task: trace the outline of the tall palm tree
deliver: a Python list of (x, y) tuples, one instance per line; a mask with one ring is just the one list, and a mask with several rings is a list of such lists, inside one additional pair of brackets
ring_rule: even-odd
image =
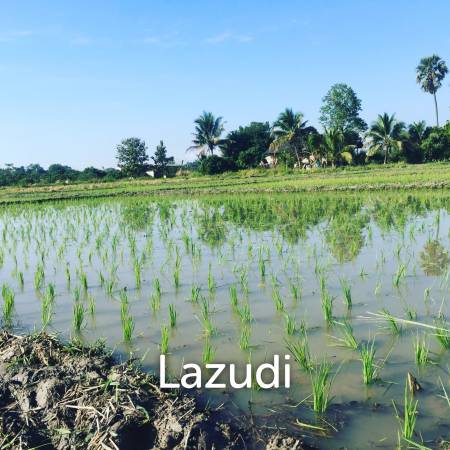
[(401, 147), (401, 133), (404, 128), (404, 124), (395, 119), (395, 114), (391, 115), (391, 116), (386, 113), (379, 115), (376, 121), (372, 125), (368, 135), (370, 139), (369, 151), (371, 155), (378, 152), (384, 153), (384, 165), (387, 161), (388, 154), (394, 150), (399, 150)]
[[(355, 145), (345, 145), (345, 138), (344, 134), (341, 129), (336, 127), (326, 129), (325, 127), (322, 142), (322, 151), (331, 162), (333, 167), (338, 159), (343, 158), (345, 152), (349, 153), (352, 157), (352, 153), (355, 148)], [(349, 155), (347, 159), (351, 159)]]
[(304, 117), (302, 113), (298, 112), (294, 113), (292, 109), (286, 108), (279, 116), (273, 127), (274, 140), (270, 146), (270, 148), (276, 151), (282, 148), (289, 148), (294, 151), (299, 167), (300, 165), (300, 158), (299, 153), (303, 148), (307, 121), (303, 121)]
[(434, 54), (431, 56), (422, 58), (416, 69), (417, 79), (416, 77), (417, 82), (425, 92), (432, 94), (434, 98), (436, 118), (436, 123), (439, 127), (439, 119), (436, 95), (437, 90), (441, 87), (443, 80), (448, 71), (445, 61), (441, 59), (438, 55)]
[(214, 149), (219, 146), (225, 143), (226, 139), (221, 139), (221, 136), (224, 130), (224, 125), (222, 117), (215, 117), (212, 113), (204, 111), (194, 122), (196, 124), (195, 129), (193, 143), (194, 145), (188, 148), (188, 150), (196, 150), (199, 155), (214, 154)]

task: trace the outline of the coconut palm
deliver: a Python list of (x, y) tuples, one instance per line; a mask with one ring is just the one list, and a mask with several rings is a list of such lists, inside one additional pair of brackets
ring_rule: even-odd
[(408, 130), (409, 136), (412, 142), (413, 142), (420, 145), (423, 140), (426, 137), (427, 133), (427, 126), (425, 121), (421, 121), (417, 122), (413, 122), (413, 123), (409, 125)]
[(289, 148), (294, 151), (299, 167), (300, 165), (300, 159), (299, 152), (303, 150), (307, 127), (306, 128), (307, 121), (302, 120), (304, 119), (303, 113), (298, 112), (294, 113), (292, 109), (286, 108), (279, 116), (273, 127), (274, 140), (270, 146), (275, 152), (283, 148)]
[(352, 158), (352, 153), (356, 147), (353, 145), (345, 145), (345, 138), (344, 134), (340, 128), (334, 127), (331, 128), (325, 128), (321, 144), (322, 148), (322, 153), (326, 156), (327, 160), (331, 161), (333, 168), (337, 160), (342, 159), (351, 164)]
[(214, 149), (219, 146), (224, 144), (226, 140), (220, 138), (224, 130), (224, 125), (222, 117), (215, 117), (212, 113), (204, 111), (194, 122), (196, 124), (195, 129), (193, 143), (194, 145), (188, 148), (188, 150), (196, 150), (199, 155), (214, 154)]
[(378, 116), (377, 120), (373, 123), (369, 132), (367, 133), (370, 140), (368, 157), (372, 154), (380, 152), (384, 154), (384, 164), (386, 164), (389, 153), (395, 150), (399, 150), (401, 147), (401, 134), (405, 124), (396, 120), (395, 114), (391, 115), (391, 116), (386, 113)]
[(441, 59), (438, 55), (433, 54), (432, 56), (422, 58), (416, 69), (417, 78), (416, 79), (418, 84), (420, 84), (422, 89), (426, 92), (433, 94), (435, 106), (436, 120), (437, 127), (439, 124), (439, 119), (436, 95), (437, 90), (441, 87), (443, 80), (448, 71), (445, 61)]

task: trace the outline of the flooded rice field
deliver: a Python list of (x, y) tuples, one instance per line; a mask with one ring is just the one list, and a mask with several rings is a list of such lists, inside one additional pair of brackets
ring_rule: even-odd
[(158, 374), (161, 353), (166, 354), (167, 378), (180, 380), (183, 364), (235, 363), (237, 381), (245, 380), (247, 363), (254, 368), (279, 354), (282, 361), (280, 379), (284, 380), (284, 355), (291, 355), (291, 388), (261, 389), (255, 381), (253, 369), (249, 389), (199, 390), (200, 397), (234, 415), (243, 415), (262, 426), (282, 428), (321, 448), (394, 448), (398, 443), (413, 448), (443, 448), (450, 439), (450, 360), (449, 301), (450, 193), (424, 192), (417, 193), (234, 195), (203, 198), (136, 198), (4, 207), (0, 213), (0, 272), (2, 287), (2, 323), (19, 333), (43, 329), (60, 333), (65, 340), (75, 337), (90, 342), (103, 339), (120, 354), (140, 358), (143, 367)]

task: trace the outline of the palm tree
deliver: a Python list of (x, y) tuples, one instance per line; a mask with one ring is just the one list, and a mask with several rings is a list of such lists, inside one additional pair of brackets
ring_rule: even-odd
[(448, 71), (445, 61), (441, 59), (438, 55), (434, 54), (431, 56), (422, 58), (416, 69), (417, 77), (416, 79), (418, 84), (420, 84), (422, 89), (426, 92), (433, 94), (434, 98), (436, 118), (436, 123), (439, 127), (439, 119), (436, 95), (437, 90), (441, 87), (443, 80)]
[(413, 142), (420, 145), (423, 140), (426, 137), (427, 133), (427, 126), (425, 121), (421, 121), (417, 122), (413, 122), (413, 123), (409, 125), (408, 130), (409, 136), (412, 142)]
[(368, 135), (370, 139), (369, 152), (372, 154), (379, 152), (384, 153), (384, 165), (387, 161), (388, 154), (394, 150), (399, 150), (401, 147), (401, 133), (404, 128), (404, 124), (395, 119), (395, 114), (389, 116), (386, 112), (382, 115), (379, 115), (376, 121), (372, 125)]
[(292, 109), (286, 108), (279, 116), (273, 127), (274, 140), (270, 146), (274, 151), (276, 151), (282, 148), (290, 148), (294, 151), (299, 167), (300, 163), (299, 151), (303, 150), (307, 121), (303, 121), (304, 117), (302, 113), (298, 112), (294, 113)]
[[(336, 161), (341, 158), (347, 156), (347, 161), (350, 161), (352, 158), (352, 153), (355, 147), (354, 145), (345, 145), (345, 138), (344, 134), (341, 129), (336, 127), (331, 128), (325, 128), (322, 141), (322, 149), (324, 154), (326, 155), (327, 159), (331, 160), (332, 166), (334, 167)], [(348, 153), (350, 156), (344, 154)]]
[(194, 145), (188, 148), (188, 150), (196, 149), (199, 155), (204, 155), (208, 153), (212, 156), (214, 153), (214, 149), (219, 146), (224, 144), (227, 140), (219, 138), (224, 130), (224, 125), (222, 117), (215, 117), (212, 113), (204, 111), (194, 122), (196, 124), (193, 142)]

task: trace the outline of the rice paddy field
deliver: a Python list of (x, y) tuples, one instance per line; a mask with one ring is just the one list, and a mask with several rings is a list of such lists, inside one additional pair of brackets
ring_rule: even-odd
[[(183, 197), (121, 197), (4, 205), (0, 212), (0, 260), (2, 324), (20, 334), (40, 329), (60, 333), (65, 341), (75, 337), (91, 343), (101, 338), (120, 355), (138, 357), (146, 370), (159, 372), (159, 354), (165, 353), (171, 379), (179, 379), (183, 363), (236, 363), (238, 378), (244, 379), (246, 363), (255, 366), (273, 360), (273, 355), (291, 355), (291, 388), (263, 390), (252, 382), (252, 389), (199, 391), (199, 398), (262, 426), (282, 428), (316, 446), (329, 449), (410, 448), (450, 448), (450, 343), (449, 304), (450, 192), (424, 189), (415, 191), (377, 191), (353, 193), (270, 193)], [(439, 175), (446, 182), (447, 173)]]
[(280, 192), (359, 191), (411, 189), (423, 188), (441, 189), (450, 187), (450, 163), (445, 162), (412, 165), (400, 163), (395, 164), (358, 166), (333, 169), (329, 168), (314, 169), (309, 171), (300, 170), (266, 169), (252, 169), (211, 176), (200, 176), (188, 175), (165, 179), (126, 179), (110, 182), (98, 182), (66, 184), (64, 179), (52, 185), (34, 185), (22, 187), (13, 186), (0, 188), (0, 205), (15, 203), (34, 202), (41, 202), (50, 200), (104, 198), (121, 196), (184, 194), (201, 194), (269, 192), (275, 193)]

